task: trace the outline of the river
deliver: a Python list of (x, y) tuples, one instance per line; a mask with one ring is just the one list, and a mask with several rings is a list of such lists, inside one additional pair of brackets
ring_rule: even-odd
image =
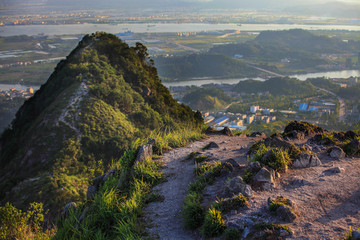
[[(190, 85), (199, 86), (209, 84), (236, 84), (240, 81), (251, 79), (263, 81), (266, 79), (258, 78), (244, 78), (222, 79), (202, 78), (200, 79), (195, 79), (187, 81), (171, 82), (162, 82), (166, 87), (185, 86), (192, 86)], [(322, 72), (305, 74), (297, 75), (292, 75), (289, 77), (297, 78), (300, 80), (305, 80), (308, 78), (324, 77), (333, 78), (348, 78), (352, 76), (360, 77), (360, 70), (345, 70), (341, 71)], [(35, 85), (31, 86), (19, 84), (0, 84), (0, 90), (8, 90), (12, 88), (19, 90), (25, 90), (30, 87), (37, 91), (40, 87)]]
[[(258, 78), (245, 78), (223, 79), (215, 79), (209, 78), (203, 79), (205, 78), (201, 79), (196, 79), (187, 81), (171, 82), (163, 82), (163, 83), (166, 87), (185, 86), (190, 86), (192, 85), (199, 86), (207, 84), (236, 84), (240, 81), (251, 79), (263, 81), (266, 79)], [(344, 70), (342, 71), (338, 71), (322, 72), (305, 74), (295, 75), (290, 75), (290, 77), (296, 78), (300, 80), (305, 80), (308, 78), (324, 77), (333, 78), (348, 78), (353, 76), (360, 77), (360, 70)]]
[(216, 24), (194, 23), (183, 23), (179, 24), (169, 23), (163, 23), (155, 24), (142, 23), (138, 24), (77, 24), (55, 25), (27, 25), (5, 26), (0, 26), (0, 36), (29, 35), (29, 36), (41, 34), (50, 35), (84, 34), (99, 31), (103, 31), (111, 33), (117, 33), (127, 31), (131, 31), (137, 33), (149, 33), (182, 32), (195, 32), (208, 31), (231, 30), (250, 31), (281, 30), (295, 29), (295, 28), (307, 30), (339, 30), (360, 31), (360, 26), (352, 25), (328, 25), (280, 24)]

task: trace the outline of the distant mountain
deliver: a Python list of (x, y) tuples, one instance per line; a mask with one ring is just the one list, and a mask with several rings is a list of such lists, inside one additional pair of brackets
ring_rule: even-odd
[(147, 56), (146, 47), (141, 44), (131, 47), (113, 35), (101, 33), (86, 35), (66, 59), (60, 62), (48, 80), (33, 97), (26, 101), (17, 113), (11, 128), (5, 130), (0, 139), (0, 199), (2, 203), (9, 201), (21, 207), (30, 202), (35, 201), (45, 202), (45, 206), (55, 216), (66, 202), (84, 200), (89, 180), (107, 170), (113, 161), (119, 159), (126, 150), (130, 148), (132, 143), (138, 139), (146, 139), (152, 131), (187, 129), (197, 128), (203, 121), (200, 113), (195, 113), (187, 106), (178, 104), (172, 97), (166, 87), (162, 85), (157, 75), (157, 71), (152, 62)]
[(259, 34), (253, 42), (260, 44), (263, 46), (273, 46), (280, 47), (284, 49), (289, 48), (289, 49), (321, 53), (335, 53), (355, 49), (355, 45), (345, 42), (335, 38), (331, 38), (326, 36), (318, 36), (308, 31), (303, 30), (299, 29), (291, 29), (293, 30), (277, 31), (264, 31)]

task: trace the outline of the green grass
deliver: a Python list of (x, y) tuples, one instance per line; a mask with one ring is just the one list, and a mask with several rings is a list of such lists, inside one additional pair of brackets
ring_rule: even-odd
[(248, 205), (247, 198), (245, 197), (241, 194), (237, 195), (234, 195), (234, 197), (228, 200), (220, 199), (216, 201), (215, 202), (213, 205), (214, 208), (221, 211), (223, 213), (227, 213), (231, 211), (232, 210), (236, 210), (240, 208)]
[[(251, 161), (255, 162), (259, 162), (262, 166), (263, 165), (267, 166), (277, 171), (284, 172), (288, 166), (292, 164), (290, 157), (287, 151), (284, 151), (280, 149), (267, 147), (263, 144), (257, 144), (256, 148), (255, 153)], [(265, 159), (264, 156), (268, 153), (269, 151), (269, 153)]]
[(204, 223), (201, 230), (202, 234), (207, 237), (211, 237), (218, 236), (223, 233), (226, 228), (225, 222), (222, 215), (221, 211), (217, 210), (213, 207), (210, 207), (212, 208), (209, 208), (205, 215), (204, 222)]
[[(143, 205), (153, 201), (163, 201), (163, 196), (151, 193), (151, 188), (162, 180), (162, 174), (159, 170), (162, 162), (149, 160), (133, 164), (135, 157), (137, 146), (144, 144), (146, 139), (133, 142), (131, 150), (124, 154), (122, 158), (112, 164), (112, 168), (116, 169), (117, 174), (113, 177), (108, 178), (104, 184), (96, 194), (93, 200), (84, 202), (68, 217), (59, 221), (58, 226), (58, 231), (54, 239), (140, 239), (147, 234), (144, 230), (144, 225), (141, 221)], [(195, 133), (189, 133), (184, 137), (179, 137), (180, 133), (173, 132), (172, 137), (170, 133), (162, 134), (156, 134), (156, 140), (162, 143), (161, 147), (167, 148), (171, 143), (173, 146), (182, 146), (202, 136), (199, 132)], [(79, 224), (79, 219), (84, 209), (87, 209), (87, 214), (85, 219)], [(196, 202), (194, 198), (189, 197), (188, 202)], [(119, 181), (126, 181), (126, 183), (119, 186)], [(167, 140), (172, 139), (172, 141)]]
[(278, 196), (277, 198), (271, 200), (269, 204), (269, 208), (270, 212), (275, 213), (278, 208), (283, 205), (285, 205), (290, 206), (288, 200), (287, 198), (286, 200), (286, 198), (282, 196)]

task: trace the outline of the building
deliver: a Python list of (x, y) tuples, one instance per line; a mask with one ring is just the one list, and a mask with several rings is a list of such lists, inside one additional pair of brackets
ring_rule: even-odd
[(299, 107), (299, 111), (307, 111), (308, 109), (308, 104), (306, 103), (301, 103)]
[(219, 118), (214, 121), (214, 126), (216, 127), (221, 126), (227, 122), (229, 121), (229, 117), (224, 116), (224, 117)]
[(266, 115), (269, 115), (273, 112), (275, 111), (272, 109), (262, 109), (262, 113)]
[(207, 116), (204, 120), (205, 124), (207, 124), (211, 122), (216, 118), (212, 116)]
[(254, 122), (255, 118), (255, 116), (247, 116), (247, 123), (250, 124)]
[(259, 106), (251, 106), (250, 109), (251, 114), (252, 113), (256, 113), (256, 111), (258, 111), (260, 109)]

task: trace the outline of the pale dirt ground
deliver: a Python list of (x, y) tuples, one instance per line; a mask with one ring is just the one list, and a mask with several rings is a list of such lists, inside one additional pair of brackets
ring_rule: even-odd
[[(291, 169), (277, 180), (276, 188), (271, 191), (254, 192), (253, 198), (249, 200), (250, 206), (244, 209), (240, 209), (224, 216), (227, 221), (231, 221), (237, 218), (246, 217), (256, 218), (260, 220), (285, 224), (269, 213), (266, 206), (268, 197), (274, 198), (281, 195), (292, 200), (296, 204), (297, 218), (293, 223), (288, 223), (293, 232), (291, 239), (337, 239), (345, 236), (351, 226), (354, 230), (360, 226), (360, 158), (346, 158), (339, 160), (335, 160), (328, 156), (325, 148), (317, 154), (323, 163), (321, 166), (304, 169)], [(149, 232), (160, 239), (202, 239), (199, 235), (183, 229), (182, 219), (180, 215), (182, 203), (187, 191), (188, 184), (194, 179), (193, 169), (194, 165), (192, 161), (183, 161), (191, 151), (198, 151), (216, 161), (223, 161), (232, 158), (240, 164), (241, 168), (234, 171), (228, 175), (217, 178), (215, 183), (204, 190), (204, 198), (203, 205), (208, 205), (219, 197), (223, 197), (222, 192), (226, 181), (231, 178), (244, 172), (244, 168), (248, 162), (246, 155), (248, 148), (257, 140), (262, 138), (218, 136), (214, 135), (206, 139), (192, 144), (187, 147), (176, 149), (163, 155), (163, 160), (166, 166), (163, 170), (167, 182), (158, 185), (152, 190), (165, 196), (164, 202), (150, 203), (145, 209), (145, 218), (150, 226)], [(322, 174), (325, 170), (338, 166), (344, 169), (341, 173), (329, 175)], [(217, 142), (220, 148), (201, 151), (201, 148), (211, 141)], [(301, 146), (307, 139), (293, 142)], [(301, 185), (299, 180), (303, 180)]]

